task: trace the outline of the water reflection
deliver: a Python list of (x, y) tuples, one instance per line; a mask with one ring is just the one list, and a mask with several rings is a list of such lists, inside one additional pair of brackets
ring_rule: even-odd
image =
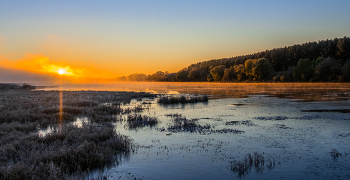
[[(327, 101), (350, 100), (350, 83), (201, 83), (187, 82), (183, 83), (177, 82), (138, 82), (132, 83), (105, 84), (77, 85), (63, 85), (61, 89), (64, 90), (90, 90), (124, 91), (147, 92), (161, 94), (201, 94), (210, 95), (210, 99), (233, 98), (243, 98), (252, 95), (256, 95), (260, 94), (269, 95), (280, 98), (294, 99), (297, 101), (304, 101), (308, 102), (317, 101)], [(59, 87), (52, 87), (43, 89), (47, 90), (57, 90)]]
[[(121, 108), (130, 108), (137, 107), (144, 110), (137, 112), (143, 116), (155, 117), (160, 121), (154, 126), (137, 126), (137, 128), (129, 128), (126, 116), (119, 118), (120, 121), (115, 122), (117, 132), (124, 134), (133, 139), (137, 148), (137, 153), (133, 154), (125, 160), (118, 167), (107, 170), (106, 174), (110, 174), (114, 177), (120, 177), (119, 172), (123, 171), (143, 179), (227, 179), (240, 178), (237, 174), (229, 169), (232, 162), (245, 160), (246, 154), (257, 152), (267, 158), (274, 158), (277, 166), (272, 170), (265, 166), (264, 173), (262, 170), (249, 172), (246, 178), (259, 179), (310, 179), (330, 179), (336, 176), (345, 179), (349, 176), (349, 161), (339, 158), (336, 163), (329, 153), (334, 148), (344, 154), (348, 152), (349, 130), (348, 114), (339, 113), (339, 109), (343, 109), (348, 106), (348, 101), (349, 89), (349, 84), (332, 83), (318, 84), (307, 83), (303, 84), (292, 83), (288, 84), (246, 84), (194, 83), (146, 83), (140, 85), (147, 86), (146, 90), (164, 94), (172, 91), (183, 94), (208, 94), (212, 98), (208, 103), (182, 104), (163, 105), (156, 103), (157, 99), (137, 98), (126, 104), (120, 103)], [(105, 97), (102, 106), (112, 106), (110, 96)], [(90, 116), (78, 118), (74, 123), (89, 121)], [(71, 95), (65, 94), (65, 98), (79, 96), (71, 91)], [(136, 83), (131, 85), (137, 90)], [(115, 92), (97, 92), (102, 94)], [(324, 101), (322, 102), (304, 102), (306, 101)], [(110, 90), (115, 90), (112, 86)], [(145, 87), (140, 87), (140, 91)], [(124, 83), (125, 87), (129, 87)]]

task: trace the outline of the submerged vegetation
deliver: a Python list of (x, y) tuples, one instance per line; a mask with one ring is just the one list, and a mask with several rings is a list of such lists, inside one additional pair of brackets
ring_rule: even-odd
[(121, 81), (159, 81), (163, 82), (167, 81), (176, 82), (204, 82), (208, 81), (223, 82), (268, 82), (323, 82), (350, 82), (350, 37), (346, 37), (327, 40), (321, 40), (317, 42), (310, 42), (286, 47), (276, 48), (252, 54), (228, 58), (210, 60), (191, 65), (175, 73), (164, 72), (160, 71), (150, 75), (140, 74), (133, 74), (126, 77), (125, 76), (115, 79)]

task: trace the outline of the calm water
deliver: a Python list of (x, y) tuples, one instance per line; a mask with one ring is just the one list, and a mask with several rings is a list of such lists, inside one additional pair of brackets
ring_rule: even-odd
[[(203, 103), (180, 105), (158, 105), (155, 99), (132, 100), (127, 106), (143, 105), (146, 109), (142, 114), (159, 118), (160, 122), (157, 126), (134, 129), (130, 130), (125, 123), (116, 123), (118, 131), (131, 137), (137, 146), (137, 151), (124, 159), (119, 166), (109, 169), (104, 172), (114, 178), (139, 179), (350, 179), (350, 163), (348, 153), (350, 153), (350, 117), (348, 111), (350, 107), (350, 84), (335, 84), (331, 83), (319, 84), (221, 84), (194, 83), (124, 83), (116, 85), (103, 86), (79, 87), (85, 90), (110, 90), (143, 91), (167, 94), (206, 94), (210, 95), (209, 103)], [(248, 173), (241, 177), (230, 169), (231, 162), (235, 160), (243, 160), (246, 154), (255, 152), (261, 153), (266, 158), (274, 158), (276, 163), (273, 168), (264, 167), (258, 171), (253, 167)], [(180, 114), (188, 119), (195, 119), (199, 125), (211, 125), (211, 131), (197, 132), (171, 132), (167, 128), (174, 124), (173, 118), (165, 115), (170, 114)], [(331, 152), (333, 148), (343, 155), (332, 159)], [(243, 133), (222, 133), (223, 129), (239, 130)], [(82, 90), (77, 87), (65, 85), (64, 89), (71, 90)]]

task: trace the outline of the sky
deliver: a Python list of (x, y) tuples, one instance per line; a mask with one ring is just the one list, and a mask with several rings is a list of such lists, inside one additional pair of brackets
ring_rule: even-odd
[(0, 0), (0, 82), (29, 81), (34, 78), (51, 80), (59, 77), (58, 70), (64, 68), (66, 77), (74, 77), (78, 83), (81, 76), (87, 79), (102, 78), (106, 79), (138, 73), (152, 74), (158, 71), (176, 72), (192, 64), (213, 59), (226, 58), (253, 53), (270, 49), (321, 40), (339, 38), (350, 35), (350, 0), (296, 0), (292, 1), (252, 0), (241, 1), (231, 0), (214, 1), (210, 0), (165, 0), (92, 1), (86, 0), (34, 1)]

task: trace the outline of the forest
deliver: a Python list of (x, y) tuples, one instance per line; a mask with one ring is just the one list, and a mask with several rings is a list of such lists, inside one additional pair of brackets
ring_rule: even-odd
[(309, 42), (286, 47), (282, 47), (246, 55), (227, 58), (209, 60), (193, 64), (175, 73), (164, 72), (160, 71), (150, 75), (140, 74), (134, 74), (117, 78), (114, 80), (123, 81), (146, 81), (169, 82), (350, 82), (350, 38), (346, 36), (342, 38), (335, 38), (331, 40), (321, 40), (317, 42)]

